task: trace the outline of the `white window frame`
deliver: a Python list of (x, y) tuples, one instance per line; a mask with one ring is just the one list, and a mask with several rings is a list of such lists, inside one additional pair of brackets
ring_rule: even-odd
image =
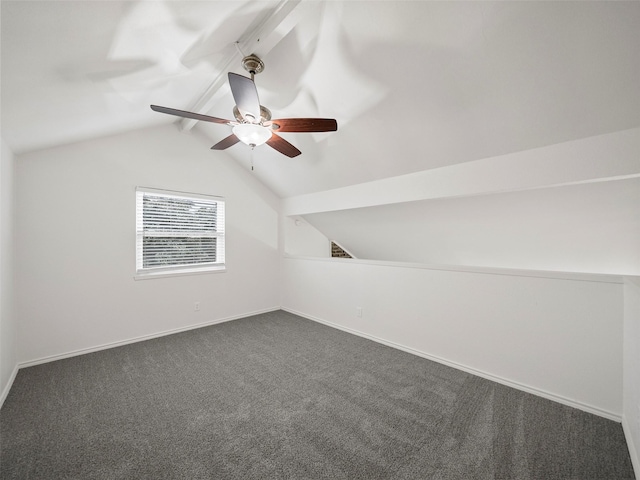
[[(134, 278), (139, 279), (154, 278), (178, 275), (187, 275), (207, 273), (217, 273), (226, 271), (225, 258), (225, 201), (223, 197), (203, 194), (191, 193), (144, 187), (136, 187), (136, 274)], [(184, 263), (179, 264), (144, 266), (144, 239), (151, 237), (200, 238), (216, 238), (215, 262), (192, 262), (187, 258)], [(211, 228), (204, 228), (206, 224), (194, 224), (199, 228), (192, 230), (188, 228), (193, 222), (193, 217), (177, 218), (178, 221), (166, 228), (145, 228), (143, 220), (144, 216), (144, 204), (143, 197), (150, 196), (162, 198), (194, 201), (202, 205), (216, 205), (215, 229)]]

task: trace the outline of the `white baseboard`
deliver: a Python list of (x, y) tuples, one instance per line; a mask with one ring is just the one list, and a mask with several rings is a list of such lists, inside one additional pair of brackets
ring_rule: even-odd
[[(17, 364), (8, 383), (3, 390), (0, 399), (0, 407), (6, 398), (19, 369), (116, 347), (213, 325), (268, 312), (283, 310), (299, 316), (376, 342), (475, 375), (529, 393), (593, 414), (618, 422), (622, 422), (621, 415), (586, 404), (552, 393), (525, 385), (436, 356), (347, 327), (285, 307), (274, 307), (223, 318), (188, 326), (101, 345), (26, 361)], [(633, 451), (627, 426), (625, 431), (636, 471), (640, 471), (637, 454)]]
[(72, 357), (126, 345), (174, 334), (222, 323), (259, 314), (280, 310), (279, 306), (260, 310), (214, 320), (169, 330), (109, 343), (59, 354), (44, 357), (19, 363), (17, 368), (24, 368)]
[(640, 478), (640, 460), (638, 447), (640, 447), (635, 445), (628, 422), (628, 421), (624, 415), (622, 417), (622, 425), (625, 437), (630, 455), (636, 478)]
[(7, 383), (0, 394), (0, 409), (4, 403), (4, 402), (7, 397), (15, 379), (19, 369), (19, 365), (17, 364), (16, 363)]
[(577, 409), (603, 417), (620, 423), (622, 419), (621, 415), (586, 404), (549, 392), (532, 387), (470, 367), (421, 351), (390, 341), (350, 328), (282, 306), (281, 309), (288, 312), (319, 323), (350, 333), (357, 335), (387, 346), (410, 353), (415, 355), (495, 382), (510, 387), (548, 399)]

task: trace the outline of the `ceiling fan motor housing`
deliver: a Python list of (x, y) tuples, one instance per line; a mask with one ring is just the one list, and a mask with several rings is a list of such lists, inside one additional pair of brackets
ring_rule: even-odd
[(264, 69), (264, 64), (262, 60), (257, 56), (253, 54), (247, 56), (242, 59), (242, 67), (252, 75), (261, 73)]

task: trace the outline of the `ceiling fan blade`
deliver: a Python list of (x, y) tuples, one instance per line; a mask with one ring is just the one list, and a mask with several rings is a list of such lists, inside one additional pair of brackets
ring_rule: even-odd
[(273, 148), (283, 154), (291, 158), (295, 157), (301, 154), (301, 151), (294, 146), (283, 138), (273, 133), (270, 139), (266, 143)]
[[(256, 87), (254, 81), (244, 76), (229, 72), (228, 74), (229, 82), (234, 100), (238, 109), (244, 119), (253, 123), (259, 121), (261, 117), (260, 112), (260, 104)], [(252, 118), (246, 118), (249, 114)]]
[(240, 141), (240, 139), (234, 134), (232, 134), (222, 140), (211, 147), (211, 149), (216, 150), (223, 150), (228, 148), (234, 145)]
[(158, 112), (177, 116), (187, 118), (204, 121), (215, 123), (226, 124), (230, 124), (232, 121), (219, 118), (201, 114), (180, 110), (154, 105), (150, 105), (151, 109)]
[(279, 132), (322, 132), (337, 131), (337, 121), (334, 119), (312, 118), (294, 118), (290, 119), (277, 119), (271, 121), (273, 130)]

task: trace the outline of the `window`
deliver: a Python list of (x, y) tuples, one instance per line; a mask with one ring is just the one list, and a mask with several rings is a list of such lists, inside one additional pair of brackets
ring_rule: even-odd
[(177, 273), (193, 273), (216, 270), (223, 271), (225, 267), (224, 213), (225, 209), (224, 199), (214, 196), (158, 190), (138, 187), (136, 191), (136, 271), (137, 275)]

